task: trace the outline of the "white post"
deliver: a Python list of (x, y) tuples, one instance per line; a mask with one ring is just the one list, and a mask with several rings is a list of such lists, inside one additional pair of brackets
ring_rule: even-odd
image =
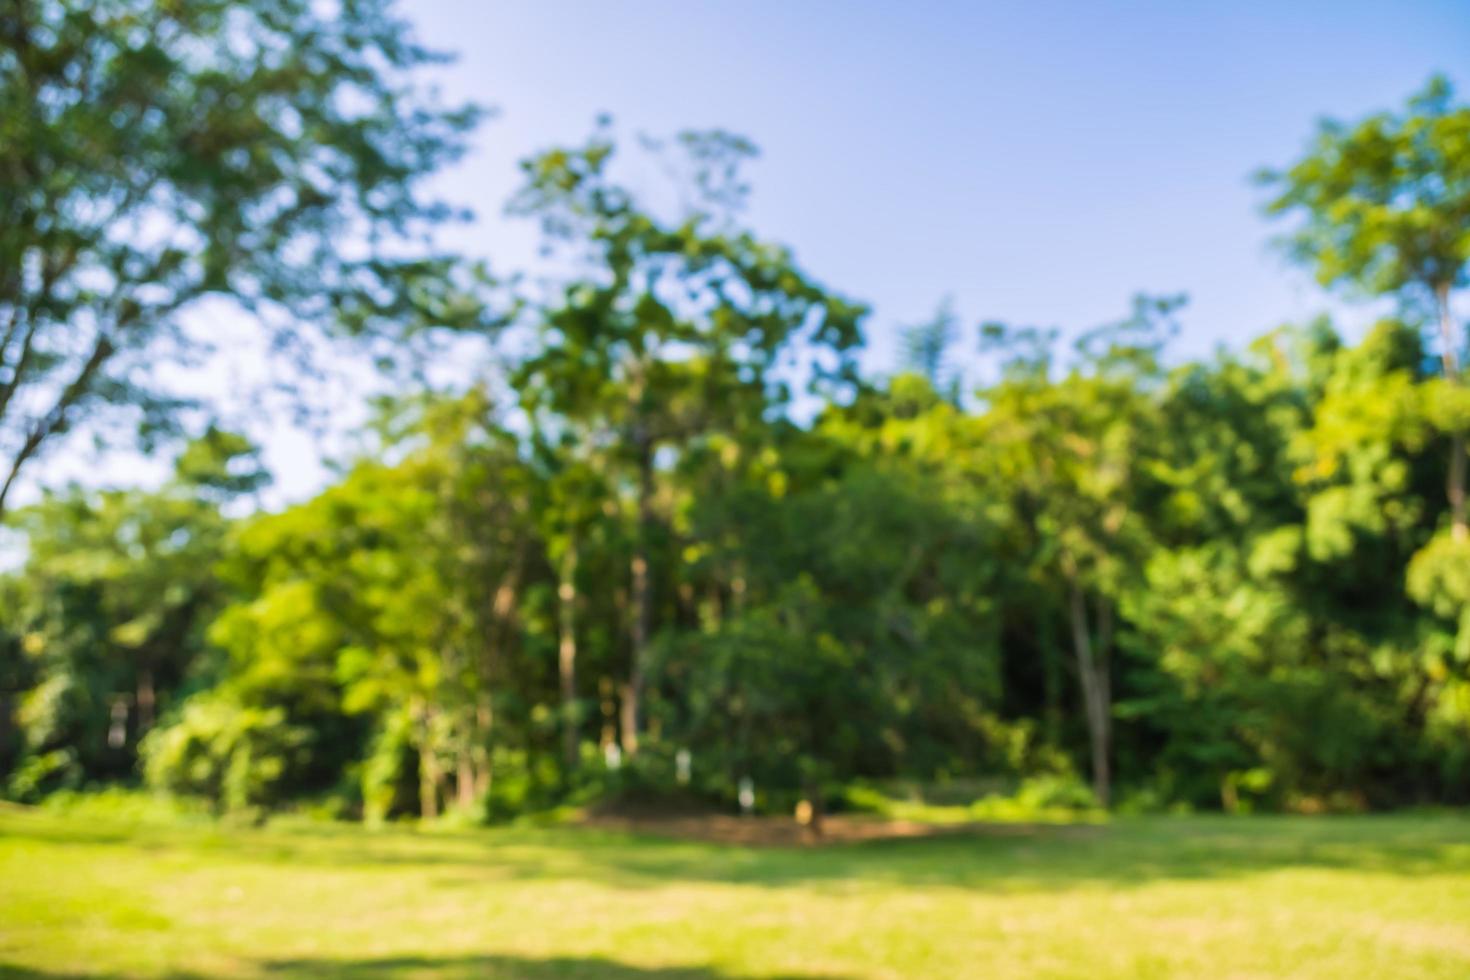
[(690, 784), (692, 758), (688, 749), (682, 748), (676, 752), (675, 760), (676, 768), (676, 781), (682, 786)]
[(738, 785), (738, 799), (742, 815), (749, 816), (753, 811), (755, 797), (753, 781), (747, 776), (741, 778)]

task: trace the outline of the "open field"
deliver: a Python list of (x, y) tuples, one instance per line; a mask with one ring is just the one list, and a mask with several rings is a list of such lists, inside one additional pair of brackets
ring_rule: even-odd
[(750, 976), (894, 977), (1171, 976), (1463, 977), (1470, 974), (1470, 820), (1462, 815), (1123, 819), (1101, 827), (1063, 827), (801, 849), (747, 849), (573, 828), (422, 832), (296, 823), (246, 830), (85, 817), (10, 808), (0, 812), (0, 976), (339, 976), (673, 978), (692, 980)]

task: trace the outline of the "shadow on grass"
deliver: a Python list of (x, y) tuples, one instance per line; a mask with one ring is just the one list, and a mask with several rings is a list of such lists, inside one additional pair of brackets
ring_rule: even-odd
[[(450, 956), (409, 956), (359, 959), (296, 959), (263, 961), (246, 970), (245, 976), (338, 978), (342, 980), (367, 980), (371, 978), (417, 977), (450, 980), (457, 978), (487, 978), (491, 980), (672, 980), (730, 980), (734, 975), (709, 967), (641, 967), (603, 958), (559, 957), (540, 959), (490, 954)], [(94, 980), (119, 980), (124, 974), (53, 972), (0, 962), (0, 978), (19, 980), (50, 980), (62, 977), (88, 977)], [(832, 974), (767, 974), (767, 980), (841, 980)], [(161, 975), (167, 980), (200, 980), (213, 974), (174, 972)]]
[(0, 835), (68, 846), (91, 845), (177, 853), (212, 862), (286, 864), (358, 872), (412, 867), (434, 872), (436, 886), (470, 888), (497, 881), (584, 880), (625, 888), (658, 887), (681, 881), (778, 888), (787, 886), (846, 887), (853, 883), (1014, 891), (1136, 886), (1155, 881), (1223, 879), (1293, 868), (1374, 872), (1393, 875), (1470, 874), (1470, 818), (1455, 814), (1336, 817), (1257, 816), (1119, 819), (1103, 827), (1000, 826), (994, 831), (916, 839), (876, 841), (807, 849), (741, 847), (673, 840), (598, 829), (510, 829), (419, 832), (397, 828), (377, 832), (351, 826), (296, 826), (241, 830), (151, 825), (106, 829), (52, 817), (4, 820)]
[[(482, 977), (522, 980), (549, 980), (554, 977), (593, 980), (723, 980), (734, 976), (718, 969), (703, 967), (639, 967), (601, 958), (559, 957), (538, 960), (498, 955), (441, 958), (429, 957), (401, 957), (356, 961), (325, 961), (309, 960), (277, 961), (265, 965), (266, 972), (274, 974), (331, 977), (353, 980), (364, 978), (392, 977), (407, 974), (439, 978)], [(816, 980), (816, 974), (767, 974), (768, 980)], [(824, 974), (822, 980), (839, 980), (834, 975)]]

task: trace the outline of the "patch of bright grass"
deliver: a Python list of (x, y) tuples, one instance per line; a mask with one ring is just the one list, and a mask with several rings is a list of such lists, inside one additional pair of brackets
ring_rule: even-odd
[(917, 785), (884, 788), (859, 784), (844, 789), (843, 802), (849, 808), (897, 820), (944, 825), (993, 822), (1061, 824), (1083, 822), (1101, 822), (1107, 818), (1106, 812), (1097, 807), (1090, 792), (1075, 781), (1052, 777), (1043, 777), (1027, 781), (1011, 793), (992, 792), (976, 794), (962, 802), (940, 802), (927, 798), (923, 788)]
[(1470, 819), (1458, 814), (1331, 817), (1147, 817), (1089, 826), (998, 828), (993, 833), (826, 848), (753, 850), (561, 827), (417, 831), (291, 821), (254, 829), (152, 819), (151, 815), (4, 808), (0, 810), (0, 976), (105, 976), (568, 977), (681, 980), (766, 976), (879, 977), (1470, 977)]

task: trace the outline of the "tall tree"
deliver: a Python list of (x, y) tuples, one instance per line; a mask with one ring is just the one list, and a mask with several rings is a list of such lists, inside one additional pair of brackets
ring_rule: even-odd
[(949, 354), (958, 334), (958, 318), (954, 311), (952, 299), (946, 298), (927, 321), (904, 327), (901, 335), (903, 367), (925, 378), (936, 392), (942, 392), (951, 402), (958, 403), (963, 379), (961, 374), (951, 368)]
[(1443, 374), (1452, 389), (1442, 392), (1440, 416), (1451, 440), (1447, 484), (1452, 536), (1459, 542), (1470, 537), (1466, 506), (1466, 431), (1470, 424), (1470, 400), (1464, 391), (1463, 364), (1466, 339), (1453, 314), (1453, 292), (1466, 284), (1470, 268), (1470, 107), (1457, 102), (1448, 80), (1437, 76), (1400, 111), (1375, 114), (1355, 124), (1324, 121), (1307, 154), (1285, 170), (1264, 172), (1260, 178), (1276, 192), (1268, 212), (1297, 218), (1297, 227), (1284, 238), (1293, 256), (1313, 268), (1322, 284), (1352, 286), (1371, 295), (1393, 295), (1409, 301), (1428, 300), (1437, 324)]
[[(184, 715), (154, 740), (149, 774), (160, 783), (253, 803), (276, 792), (275, 786), (309, 784), (315, 773), (269, 737), (272, 724), (318, 731), (317, 760), (361, 750), (361, 732), (370, 726), (378, 735), (361, 776), (365, 809), (385, 815), (396, 807), (393, 789), (406, 771), (416, 791), (418, 813), (432, 818), (448, 800), (466, 809), (489, 793), (496, 736), (506, 728), (498, 708), (535, 688), (535, 680), (517, 675), (521, 607), (528, 565), (536, 549), (527, 469), (482, 391), (461, 396), (406, 399), (388, 406), (379, 424), (380, 454), (403, 457), (395, 465), (364, 459), (338, 484), (308, 503), (247, 521), (237, 534), (223, 572), (242, 599), (227, 606), (211, 627), (210, 637), (228, 658), (227, 676), (203, 711)], [(249, 765), (255, 751), (281, 757), (266, 775), (245, 780), (253, 789), (243, 795), (229, 792), (228, 772)], [(224, 774), (196, 781), (194, 770)]]
[(459, 155), (478, 109), (442, 106), (416, 84), (422, 69), (442, 58), (420, 46), (386, 0), (180, 0), (103, 0), (88, 4), (7, 0), (0, 16), (0, 453), (0, 512), (24, 468), (50, 443), (108, 404), (141, 407), (146, 425), (167, 425), (177, 404), (161, 389), (153, 369), (159, 362), (197, 357), (206, 343), (180, 319), (205, 296), (225, 297), (248, 309), (275, 348), (300, 353), (307, 330), (326, 324), (380, 341), (374, 353), (391, 357), (398, 349), (392, 341), (427, 326), (473, 327), (488, 323), (477, 297), (478, 275), (423, 244), (430, 230), (455, 212), (424, 194), (422, 180)]
[(578, 622), (582, 558), (596, 533), (598, 518), (607, 497), (606, 482), (596, 454), (567, 434), (560, 440), (547, 440), (543, 419), (532, 438), (538, 480), (537, 516), (556, 577), (555, 592), (558, 676), (563, 765), (570, 771), (579, 761), (582, 702), (578, 695)]
[(1135, 586), (1149, 548), (1148, 531), (1140, 510), (1149, 479), (1148, 454), (1158, 410), (1153, 393), (1162, 377), (1157, 355), (1174, 326), (1172, 316), (1182, 299), (1137, 297), (1131, 317), (1084, 334), (1077, 342), (1077, 360), (1066, 375), (1053, 379), (1048, 335), (1034, 330), (1008, 331), (995, 325), (985, 328), (989, 342), (1004, 342), (1013, 352), (1000, 383), (982, 393), (989, 408), (979, 423), (991, 450), (995, 476), (1015, 499), (1014, 518), (1026, 526), (1020, 535), (1025, 563), (1064, 610), (1086, 721), (1094, 792), (1102, 806), (1110, 803), (1113, 779), (1113, 655), (1118, 635), (1119, 608), (1128, 590)]
[(761, 241), (733, 223), (745, 193), (740, 166), (755, 151), (747, 141), (723, 132), (681, 134), (674, 142), (674, 159), (689, 177), (674, 189), (686, 199), (667, 219), (611, 173), (616, 146), (605, 123), (583, 147), (551, 150), (524, 162), (525, 184), (514, 203), (514, 211), (539, 218), (552, 243), (566, 244), (583, 270), (540, 315), (541, 347), (520, 366), (517, 383), (531, 411), (548, 410), (596, 432), (626, 469), (636, 530), (630, 568), (630, 663), (621, 694), (620, 735), (625, 752), (637, 752), (653, 622), (657, 470), (660, 452), (734, 425), (739, 418), (761, 415), (788, 394), (774, 376), (779, 356), (793, 348), (842, 353), (859, 343), (863, 309), (822, 288), (799, 268), (785, 249)]
[[(171, 707), (179, 690), (199, 681), (206, 625), (221, 605), (223, 590), (213, 568), (225, 551), (228, 523), (219, 506), (235, 494), (254, 490), (266, 480), (253, 447), (237, 434), (212, 429), (186, 446), (177, 463), (175, 478), (157, 491), (68, 489), (12, 513), (9, 520), (27, 535), (27, 558), (0, 610), (0, 622), (25, 636), (26, 664), (33, 683), (20, 701), (19, 717), (25, 738), (21, 795), (45, 784), (127, 774), (140, 741)], [(12, 721), (5, 710), (0, 732)]]

